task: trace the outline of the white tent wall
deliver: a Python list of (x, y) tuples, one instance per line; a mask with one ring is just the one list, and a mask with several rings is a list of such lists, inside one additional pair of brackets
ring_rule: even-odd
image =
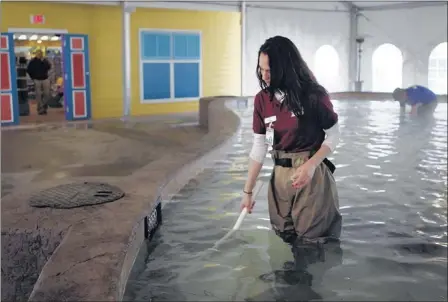
[(385, 43), (391, 43), (401, 50), (403, 58), (403, 69), (402, 87), (406, 87), (417, 84), (424, 85), (428, 85), (428, 68), (429, 56), (432, 50), (439, 44), (447, 41), (447, 6), (434, 6), (427, 7), (374, 11), (363, 11), (358, 22), (358, 30), (359, 36), (365, 36), (365, 41), (363, 47), (361, 66), (361, 80), (363, 80), (363, 91), (372, 91), (372, 81), (373, 75), (372, 56), (377, 47)]
[(279, 9), (247, 7), (246, 12), (246, 26), (245, 73), (245, 85), (243, 95), (255, 95), (260, 89), (258, 81), (256, 77), (257, 57), (260, 46), (264, 43), (267, 38), (277, 35), (285, 36), (291, 39), (297, 46), (303, 57), (313, 71), (314, 69), (314, 57), (317, 50), (324, 45), (332, 45), (337, 51), (339, 58), (339, 77), (333, 85), (335, 91), (344, 91), (348, 90), (348, 81), (349, 24), (350, 20), (348, 12), (326, 12), (304, 11), (293, 9)]

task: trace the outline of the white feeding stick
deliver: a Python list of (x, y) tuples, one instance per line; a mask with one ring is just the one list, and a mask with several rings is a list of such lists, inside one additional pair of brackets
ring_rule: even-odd
[[(218, 246), (227, 239), (236, 231), (239, 229), (243, 221), (248, 213), (248, 209), (245, 207), (241, 212), (234, 226), (233, 227), (225, 236), (215, 243), (211, 250), (218, 251)], [(258, 194), (263, 186), (263, 183), (260, 181), (258, 181), (254, 189), (253, 197), (251, 198), (255, 199)]]

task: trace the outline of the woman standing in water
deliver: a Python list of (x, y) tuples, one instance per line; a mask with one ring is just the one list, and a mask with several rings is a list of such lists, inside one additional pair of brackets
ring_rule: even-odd
[(307, 242), (321, 241), (330, 237), (339, 239), (341, 220), (337, 189), (333, 175), (334, 165), (325, 158), (332, 153), (339, 141), (338, 115), (334, 111), (328, 93), (316, 80), (294, 44), (286, 37), (276, 36), (269, 39), (261, 46), (258, 56), (257, 73), (261, 90), (255, 97), (253, 120), (254, 141), (250, 156), (248, 178), (244, 187), (241, 207), (251, 210), (253, 206), (252, 192), (267, 153), (268, 145), (272, 146), (272, 157), (275, 165), (272, 174), (268, 191), (268, 203), (271, 224), (276, 233), (286, 242), (291, 242), (297, 239)]

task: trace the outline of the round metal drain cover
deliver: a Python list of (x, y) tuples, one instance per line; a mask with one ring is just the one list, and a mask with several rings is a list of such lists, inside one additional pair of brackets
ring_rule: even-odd
[(32, 196), (29, 201), (29, 204), (34, 207), (47, 207), (65, 209), (86, 206), (100, 204), (114, 201), (122, 198), (125, 194), (120, 188), (108, 184), (91, 182), (84, 182), (82, 183), (77, 183), (60, 185), (52, 188), (46, 189)]

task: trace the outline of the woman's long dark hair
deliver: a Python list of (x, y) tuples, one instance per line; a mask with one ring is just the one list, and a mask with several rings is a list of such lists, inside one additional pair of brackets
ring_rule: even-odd
[[(292, 41), (285, 37), (280, 36), (276, 36), (266, 40), (260, 48), (257, 59), (257, 75), (261, 88), (269, 93), (270, 97), (273, 98), (275, 93), (282, 91), (285, 95), (284, 103), (296, 116), (305, 115), (322, 96), (328, 93), (324, 87), (319, 84), (303, 59), (299, 51)], [(258, 60), (262, 52), (269, 57), (270, 73), (270, 84), (269, 86), (263, 81)]]

